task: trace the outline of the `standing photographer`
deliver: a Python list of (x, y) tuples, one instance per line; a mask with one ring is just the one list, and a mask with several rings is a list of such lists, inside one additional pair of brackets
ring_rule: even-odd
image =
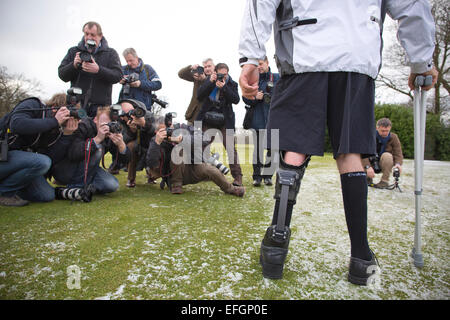
[(101, 26), (95, 22), (87, 22), (82, 29), (84, 36), (77, 46), (70, 48), (61, 63), (58, 69), (58, 73), (61, 80), (65, 82), (71, 82), (71, 87), (80, 87), (83, 91), (84, 95), (81, 102), (82, 106), (90, 117), (96, 117), (96, 109), (100, 106), (112, 105), (112, 85), (118, 82), (122, 79), (122, 70), (119, 57), (116, 51), (108, 46), (108, 43), (102, 33)]
[(120, 92), (119, 100), (128, 99), (134, 99), (143, 102), (148, 110), (151, 111), (152, 101), (152, 92), (162, 89), (162, 83), (154, 69), (149, 64), (144, 64), (142, 59), (138, 57), (138, 56), (134, 48), (128, 48), (124, 50), (123, 55), (126, 61), (127, 65), (123, 66), (122, 69), (124, 75), (120, 83), (123, 86)]
[(203, 61), (203, 67), (197, 64), (188, 66), (180, 70), (178, 74), (179, 78), (193, 83), (193, 90), (191, 100), (189, 105), (186, 111), (185, 116), (188, 125), (193, 125), (196, 118), (201, 109), (202, 103), (203, 102), (198, 99), (197, 94), (198, 88), (203, 84), (206, 79), (206, 77), (211, 75), (214, 71), (214, 64), (212, 58), (208, 58)]
[[(228, 73), (230, 68), (224, 63), (218, 63), (215, 68), (215, 72), (211, 74), (199, 88), (197, 94), (198, 99), (203, 101), (203, 105), (196, 119), (198, 121), (203, 121), (203, 129), (215, 128), (221, 131), (223, 143), (227, 151), (231, 173), (234, 179), (233, 185), (242, 186), (242, 173), (235, 144), (234, 129), (235, 131), (235, 114), (231, 104), (238, 104), (240, 100), (237, 83), (232, 80)], [(232, 149), (227, 146), (227, 142), (231, 139)]]
[(63, 160), (73, 140), (72, 134), (78, 128), (78, 121), (71, 116), (69, 109), (65, 107), (66, 103), (66, 94), (56, 94), (44, 105), (38, 98), (29, 98), (22, 101), (8, 114), (1, 119), (1, 138), (4, 143), (8, 143), (8, 149), (5, 156), (2, 151), (2, 161), (0, 161), (0, 204), (7, 206), (22, 206), (32, 202), (48, 202), (55, 199), (55, 191), (47, 182), (45, 176), (53, 164)]
[(391, 121), (387, 118), (382, 118), (377, 121), (376, 128), (377, 155), (373, 157), (362, 159), (364, 168), (366, 169), (368, 184), (371, 185), (376, 173), (383, 172), (380, 181), (373, 186), (382, 190), (390, 187), (389, 181), (393, 168), (398, 168), (400, 175), (402, 171), (403, 157), (401, 144), (397, 135), (391, 131), (392, 125)]
[(270, 150), (267, 151), (266, 159), (266, 163), (263, 165), (264, 152), (262, 140), (266, 137), (258, 130), (266, 129), (271, 99), (273, 88), (279, 79), (279, 74), (271, 72), (267, 55), (264, 59), (258, 61), (259, 80), (257, 93), (254, 100), (251, 100), (243, 97), (243, 101), (252, 108), (246, 112), (252, 112), (250, 129), (254, 129), (253, 143), (254, 147), (253, 160), (253, 186), (260, 186), (264, 178), (265, 185), (272, 186), (272, 175), (261, 175), (261, 168), (269, 166), (271, 154)]

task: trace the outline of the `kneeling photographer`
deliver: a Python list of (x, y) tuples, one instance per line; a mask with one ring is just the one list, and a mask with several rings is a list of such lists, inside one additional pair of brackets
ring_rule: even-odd
[[(90, 202), (93, 194), (104, 194), (113, 192), (117, 190), (119, 186), (118, 180), (112, 175), (100, 167), (100, 163), (105, 153), (113, 150), (117, 150), (117, 157), (126, 161), (130, 156), (130, 152), (126, 146), (121, 132), (122, 128), (121, 124), (116, 121), (111, 121), (110, 107), (98, 107), (96, 117), (92, 118), (84, 118), (79, 124), (79, 128), (74, 134), (74, 138), (73, 143), (68, 153), (67, 162), (63, 165), (59, 167), (57, 171), (64, 171), (70, 174), (64, 184), (67, 184), (67, 188), (57, 188), (56, 198), (60, 199), (81, 200), (85, 202)], [(58, 175), (62, 177), (64, 173)], [(77, 191), (81, 191), (79, 195)]]
[[(377, 154), (363, 160), (363, 164), (367, 174), (368, 180), (368, 184), (380, 189), (387, 189), (392, 187), (389, 182), (390, 176), (394, 173), (396, 182), (402, 171), (403, 155), (400, 141), (397, 135), (391, 131), (392, 125), (391, 121), (387, 118), (382, 118), (377, 121), (376, 128), (376, 136)], [(382, 173), (382, 176), (380, 180), (377, 184), (373, 184), (373, 179), (377, 173)]]
[[(228, 73), (230, 68), (224, 63), (220, 63), (216, 65), (214, 73), (210, 75), (198, 89), (197, 94), (197, 100), (204, 101), (201, 109), (195, 121), (203, 121), (203, 131), (212, 128), (219, 130), (222, 135), (223, 144), (226, 149), (230, 165), (231, 173), (234, 179), (233, 184), (237, 186), (242, 186), (242, 173), (235, 144), (234, 129), (235, 131), (235, 114), (232, 107), (233, 104), (238, 104), (240, 100), (237, 83), (232, 80)], [(230, 138), (234, 142), (230, 143), (233, 147), (227, 147), (227, 142)]]
[(1, 145), (0, 168), (0, 204), (6, 206), (23, 206), (31, 202), (47, 202), (55, 200), (55, 191), (46, 180), (45, 176), (54, 164), (60, 162), (65, 156), (73, 140), (72, 134), (78, 128), (78, 112), (67, 107), (66, 94), (55, 94), (45, 105), (37, 98), (28, 98), (17, 104), (12, 111), (0, 119), (0, 139)]
[[(156, 120), (156, 134), (152, 139), (149, 146), (146, 159), (147, 169), (153, 179), (163, 177), (162, 188), (166, 182), (172, 194), (183, 194), (182, 186), (185, 185), (198, 183), (202, 181), (213, 181), (223, 192), (240, 197), (243, 197), (245, 190), (243, 186), (234, 186), (232, 183), (228, 182), (222, 172), (216, 167), (207, 163), (203, 162), (203, 145), (212, 141), (203, 141), (202, 134), (195, 134), (193, 126), (182, 125), (178, 124), (174, 126), (165, 117), (161, 117)], [(181, 143), (184, 145), (181, 152), (188, 150), (191, 154), (190, 161), (180, 161), (179, 153), (175, 162), (173, 158), (173, 151), (176, 145)], [(194, 139), (199, 139), (197, 149), (195, 146)], [(179, 128), (183, 135), (177, 135)]]
[(136, 172), (145, 169), (145, 157), (151, 138), (155, 135), (154, 124), (154, 118), (153, 113), (147, 111), (145, 104), (140, 101), (132, 99), (126, 99), (119, 102), (121, 108), (120, 115), (120, 120), (124, 127), (123, 136), (126, 144), (131, 153), (129, 162), (128, 163), (128, 178), (126, 186), (132, 188), (136, 186)]

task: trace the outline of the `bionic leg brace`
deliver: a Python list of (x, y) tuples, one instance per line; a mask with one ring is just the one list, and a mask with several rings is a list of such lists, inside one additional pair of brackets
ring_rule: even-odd
[(301, 166), (294, 166), (286, 164), (281, 158), (280, 163), (280, 168), (277, 173), (274, 199), (276, 200), (272, 224), (267, 230), (261, 245), (260, 258), (260, 262), (262, 266), (263, 276), (270, 279), (278, 279), (282, 278), (283, 267), (288, 251), (290, 236), (290, 220), (294, 204), (296, 203), (296, 198), (300, 189), (301, 182), (306, 168), (310, 160), (309, 155)]

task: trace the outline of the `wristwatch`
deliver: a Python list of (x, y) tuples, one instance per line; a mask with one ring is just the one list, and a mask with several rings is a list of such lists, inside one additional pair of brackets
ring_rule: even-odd
[(365, 168), (365, 170), (367, 170), (372, 166), (369, 165), (367, 165), (363, 168)]

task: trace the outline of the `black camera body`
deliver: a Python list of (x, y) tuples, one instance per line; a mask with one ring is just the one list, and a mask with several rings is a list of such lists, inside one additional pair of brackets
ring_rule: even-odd
[(382, 171), (379, 162), (379, 156), (377, 155), (373, 155), (368, 158), (373, 169), (376, 174), (380, 173)]
[(203, 74), (204, 72), (204, 68), (202, 66), (198, 66), (196, 69), (192, 69), (191, 72), (193, 74)]
[(135, 82), (139, 80), (139, 74), (135, 73), (132, 73), (125, 77), (125, 83), (123, 86), (123, 94), (125, 95), (129, 95), (130, 93), (130, 83)]
[(67, 94), (66, 98), (67, 108), (68, 108), (70, 112), (70, 116), (75, 118), (78, 119), (82, 119), (86, 117), (87, 115), (86, 111), (84, 109), (78, 108), (76, 106), (81, 100), (81, 99), (83, 92), (81, 88), (76, 87), (72, 87), (67, 90)]
[(263, 99), (266, 104), (270, 104), (271, 102), (271, 94), (269, 93), (264, 93), (263, 95)]
[(225, 75), (226, 74), (218, 73), (217, 74), (217, 81), (222, 81), (220, 82), (224, 81)]
[(115, 104), (111, 106), (110, 111), (110, 119), (113, 121), (118, 121), (120, 117), (122, 110), (122, 109), (121, 105), (117, 104)]
[(122, 131), (122, 125), (117, 121), (112, 121), (107, 124), (109, 128), (110, 133), (121, 133)]
[(400, 171), (398, 167), (395, 167), (393, 170), (393, 177), (396, 179), (394, 180), (398, 180), (400, 176)]

